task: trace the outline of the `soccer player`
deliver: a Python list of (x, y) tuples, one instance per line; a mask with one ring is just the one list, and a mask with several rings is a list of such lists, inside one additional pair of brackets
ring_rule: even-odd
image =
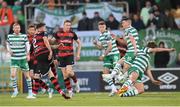
[[(119, 60), (118, 63), (117, 63), (112, 71), (111, 75), (102, 75), (105, 76), (105, 78), (114, 78), (115, 75), (119, 73), (121, 75), (129, 69), (137, 55), (137, 54), (140, 50), (139, 39), (137, 30), (133, 27), (131, 25), (131, 20), (127, 17), (122, 17), (121, 23), (123, 28), (125, 32), (123, 33), (125, 33), (124, 37), (123, 37), (126, 42), (127, 46), (127, 49), (124, 57)], [(106, 76), (110, 76), (111, 77), (106, 77)], [(122, 66), (123, 64), (123, 68), (122, 70)]]
[(19, 67), (23, 72), (25, 76), (28, 88), (28, 94), (27, 98), (34, 98), (32, 94), (32, 85), (31, 78), (29, 72), (29, 67), (27, 62), (29, 59), (29, 53), (30, 47), (27, 36), (28, 35), (22, 34), (20, 32), (21, 29), (19, 24), (17, 23), (16, 22), (13, 26), (13, 30), (14, 32), (13, 34), (9, 34), (7, 38), (7, 49), (11, 56), (11, 80), (13, 85), (13, 89), (14, 91), (11, 97), (12, 98), (16, 97), (18, 95), (17, 78), (17, 71)]
[(74, 96), (73, 95), (73, 91), (71, 86), (70, 79), (71, 78), (75, 84), (75, 88), (76, 92), (79, 92), (80, 90), (79, 84), (78, 83), (77, 78), (74, 72), (72, 67), (74, 63), (74, 56), (73, 45), (74, 41), (76, 42), (78, 46), (77, 47), (77, 53), (75, 58), (78, 60), (80, 59), (81, 43), (80, 39), (77, 37), (76, 33), (71, 30), (71, 21), (67, 20), (64, 23), (62, 31), (59, 31), (54, 34), (54, 38), (52, 40), (53, 42), (57, 41), (58, 44), (63, 44), (63, 46), (59, 46), (58, 49), (58, 53), (59, 67), (60, 67), (63, 74), (64, 78), (65, 85), (68, 91), (70, 97)]
[[(166, 51), (170, 52), (176, 50), (173, 48), (170, 49), (166, 48), (155, 48), (155, 45), (152, 45), (155, 43), (149, 43), (148, 46), (143, 49), (142, 49), (140, 53), (137, 54), (139, 54), (135, 59), (131, 67), (128, 71), (128, 77), (129, 77), (125, 82), (121, 88), (119, 89), (118, 94), (120, 96), (133, 96), (144, 92), (144, 86), (142, 82), (142, 78), (144, 74), (145, 71), (148, 70), (147, 72), (149, 76), (150, 75), (152, 74), (149, 74), (150, 70), (149, 58), (150, 58), (149, 54), (153, 52), (159, 52)], [(134, 88), (135, 89), (130, 90), (130, 88), (133, 84)]]
[[(30, 73), (30, 75), (32, 79), (33, 80), (34, 78), (34, 71), (36, 70), (37, 62), (36, 57), (35, 59), (33, 44), (32, 42), (36, 31), (35, 26), (36, 25), (29, 25), (28, 28), (28, 34), (27, 34), (30, 45), (30, 60), (28, 62), (29, 67), (30, 71), (29, 69)], [(39, 79), (40, 85), (44, 90), (49, 92), (49, 98), (53, 97), (52, 96), (52, 91), (47, 91), (50, 90), (46, 83), (44, 82), (40, 79), (40, 81)], [(34, 95), (38, 94), (37, 93), (36, 89), (32, 89)], [(33, 84), (33, 81), (32, 82), (32, 83), (34, 86), (35, 84)]]
[(35, 62), (35, 59), (33, 46), (32, 41), (35, 34), (35, 26), (33, 25), (29, 25), (28, 28), (27, 32), (28, 32), (27, 36), (29, 41), (30, 47), (30, 60), (28, 62), (30, 74), (31, 78), (33, 78), (33, 73), (35, 69), (36, 63), (38, 62)]
[(35, 69), (34, 75), (35, 85), (33, 85), (33, 88), (37, 90), (35, 91), (38, 91), (40, 83), (40, 80), (42, 76), (46, 76), (48, 74), (49, 77), (51, 82), (54, 86), (55, 88), (59, 93), (60, 94), (66, 99), (67, 99), (71, 98), (67, 96), (66, 95), (61, 89), (57, 79), (56, 79), (54, 75), (50, 69), (50, 65), (52, 62), (52, 55), (53, 53), (51, 48), (47, 37), (45, 33), (46, 29), (45, 25), (44, 23), (40, 23), (36, 26), (37, 32), (33, 39), (33, 46), (35, 51), (35, 55), (38, 63), (37, 64), (36, 71)]
[[(100, 21), (98, 24), (98, 26), (100, 33), (101, 33), (99, 38), (98, 41), (94, 40), (93, 42), (95, 46), (99, 49), (104, 49), (105, 51), (102, 55), (101, 57), (100, 55), (100, 59), (103, 60), (103, 66), (104, 66), (103, 70), (103, 74), (108, 74), (110, 73), (110, 69), (113, 69), (115, 64), (117, 63), (120, 57), (118, 47), (117, 49), (116, 41), (117, 40), (113, 39), (110, 32), (106, 30), (106, 25), (104, 21)], [(110, 94), (109, 95), (109, 96), (113, 96), (117, 91), (117, 90), (114, 84), (113, 79), (109, 79), (107, 82), (106, 79), (103, 78), (104, 81), (108, 83), (111, 88), (112, 89)]]

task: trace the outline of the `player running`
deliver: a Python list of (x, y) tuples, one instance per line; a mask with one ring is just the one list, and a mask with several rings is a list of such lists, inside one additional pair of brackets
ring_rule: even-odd
[(37, 62), (37, 66), (36, 69), (34, 73), (34, 77), (35, 85), (33, 85), (33, 89), (37, 89), (35, 90), (38, 91), (40, 84), (40, 80), (42, 76), (46, 76), (48, 74), (49, 77), (51, 82), (54, 86), (55, 88), (59, 93), (60, 94), (66, 99), (68, 99), (71, 97), (66, 96), (64, 92), (61, 89), (57, 79), (54, 75), (50, 69), (50, 65), (52, 62), (52, 57), (53, 53), (51, 48), (47, 37), (45, 33), (46, 29), (45, 24), (43, 23), (41, 23), (36, 26), (37, 32), (33, 39), (33, 45), (35, 52), (34, 51), (38, 64)]
[(74, 55), (73, 42), (75, 41), (77, 44), (78, 45), (77, 48), (76, 60), (78, 60), (80, 59), (81, 43), (80, 39), (77, 37), (76, 33), (71, 30), (71, 21), (67, 20), (64, 23), (62, 31), (59, 31), (54, 34), (54, 38), (50, 41), (52, 42), (56, 42), (55, 41), (59, 44), (61, 44), (64, 46), (59, 46), (58, 49), (58, 53), (59, 67), (60, 67), (63, 74), (64, 78), (65, 85), (68, 91), (70, 97), (74, 96), (73, 95), (73, 91), (71, 86), (70, 79), (72, 79), (75, 84), (75, 88), (76, 92), (79, 92), (80, 90), (79, 84), (78, 83), (77, 78), (74, 72), (72, 66), (73, 68), (74, 62)]
[[(103, 66), (104, 66), (103, 70), (103, 74), (108, 74), (110, 73), (110, 69), (113, 69), (115, 64), (117, 63), (120, 57), (119, 52), (119, 51), (116, 44), (116, 40), (112, 37), (110, 32), (106, 30), (106, 25), (104, 21), (100, 21), (98, 24), (98, 26), (100, 33), (101, 33), (99, 39), (98, 37), (98, 41), (94, 40), (93, 43), (98, 49), (106, 51), (101, 55), (103, 56), (100, 56), (100, 60), (103, 60)], [(117, 90), (113, 81), (113, 79), (109, 79), (107, 82), (106, 79), (103, 78), (103, 80), (109, 84), (110, 87), (111, 85), (111, 94), (110, 92), (109, 96), (113, 96), (117, 91)]]
[(9, 34), (7, 38), (7, 49), (11, 56), (11, 78), (10, 78), (12, 82), (14, 91), (11, 97), (12, 98), (16, 97), (18, 95), (17, 80), (17, 71), (19, 67), (23, 72), (25, 76), (28, 88), (28, 94), (27, 98), (32, 99), (30, 98), (34, 98), (32, 92), (32, 85), (31, 78), (29, 73), (29, 69), (28, 62), (27, 62), (29, 59), (29, 53), (30, 47), (27, 36), (28, 35), (22, 34), (20, 32), (21, 29), (19, 24), (17, 23), (16, 22), (13, 26), (13, 30), (14, 32), (13, 34)]
[[(28, 38), (30, 45), (30, 60), (28, 62), (29, 67), (30, 75), (33, 81), (34, 77), (34, 71), (36, 70), (37, 62), (36, 58), (34, 54), (34, 52), (33, 43), (32, 43), (36, 30), (35, 25), (31, 24), (33, 25), (29, 25), (28, 28), (28, 32), (27, 36), (28, 34)], [(50, 99), (52, 96), (53, 91), (52, 89), (50, 90), (48, 86), (45, 82), (40, 79), (39, 82), (40, 83), (40, 87), (42, 87), (42, 91), (45, 93), (47, 91), (48, 91), (49, 97)], [(33, 88), (32, 90), (33, 92), (34, 97), (38, 92), (37, 90)], [(51, 70), (55, 72), (52, 73), (55, 74), (57, 73), (54, 71), (54, 67), (52, 62), (51, 66), (52, 64)], [(35, 85), (35, 82), (32, 81), (32, 84)]]

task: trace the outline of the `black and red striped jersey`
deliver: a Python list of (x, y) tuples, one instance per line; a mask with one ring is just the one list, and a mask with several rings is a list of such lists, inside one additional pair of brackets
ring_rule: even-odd
[(40, 33), (35, 35), (33, 39), (33, 43), (34, 51), (36, 57), (42, 54), (49, 53), (49, 51), (47, 47), (45, 45), (43, 38), (44, 37), (46, 36), (44, 32), (42, 32)]
[(29, 35), (28, 33), (27, 37), (28, 35), (28, 38), (30, 46), (30, 60), (34, 60), (34, 56), (35, 58), (34, 54), (34, 50), (33, 43), (32, 43), (34, 35)]
[(58, 44), (63, 43), (64, 45), (65, 46), (60, 46), (58, 49), (58, 57), (63, 57), (71, 55), (73, 55), (73, 42), (74, 40), (78, 40), (78, 38), (75, 32), (72, 31), (68, 32), (60, 31), (56, 33), (55, 32), (54, 36), (56, 39), (58, 43)]

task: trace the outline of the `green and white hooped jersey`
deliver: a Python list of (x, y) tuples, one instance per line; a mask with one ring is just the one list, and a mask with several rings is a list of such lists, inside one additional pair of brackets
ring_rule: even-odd
[(125, 39), (127, 43), (127, 52), (134, 52), (135, 49), (134, 48), (133, 44), (131, 43), (130, 36), (133, 36), (135, 40), (137, 48), (138, 53), (140, 49), (139, 43), (139, 39), (137, 30), (133, 27), (128, 27), (130, 28), (125, 29)]
[(108, 55), (120, 54), (119, 53), (119, 51), (117, 47), (116, 40), (112, 38), (111, 33), (108, 31), (103, 32), (105, 33), (100, 34), (100, 36), (98, 40), (101, 44), (102, 45), (104, 50), (106, 50), (108, 46), (108, 43), (111, 42), (112, 44), (112, 48), (111, 52), (108, 53)]
[(14, 34), (9, 34), (7, 38), (7, 42), (9, 43), (9, 47), (11, 50), (13, 54), (11, 57), (11, 59), (19, 60), (27, 58), (26, 57), (26, 50), (27, 52), (26, 48), (26, 44), (28, 41), (27, 35), (23, 34), (16, 35)]
[(146, 48), (141, 49), (134, 61), (132, 67), (135, 67), (139, 69), (139, 72), (140, 70), (143, 74), (147, 69), (148, 65), (151, 63), (149, 61), (150, 57), (149, 53), (150, 54), (149, 48), (145, 47)]

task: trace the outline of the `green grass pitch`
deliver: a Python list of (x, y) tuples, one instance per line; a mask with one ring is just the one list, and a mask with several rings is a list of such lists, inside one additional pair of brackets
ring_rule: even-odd
[(52, 97), (54, 98), (49, 99), (47, 94), (45, 95), (39, 94), (36, 99), (26, 99), (26, 95), (28, 94), (20, 94), (15, 98), (10, 98), (10, 94), (0, 94), (0, 106), (180, 106), (180, 92), (144, 92), (146, 93), (133, 97), (124, 97), (124, 98), (116, 96), (112, 97), (108, 97), (108, 93), (81, 93), (75, 94), (73, 98), (69, 100), (64, 100), (60, 95), (56, 94)]

